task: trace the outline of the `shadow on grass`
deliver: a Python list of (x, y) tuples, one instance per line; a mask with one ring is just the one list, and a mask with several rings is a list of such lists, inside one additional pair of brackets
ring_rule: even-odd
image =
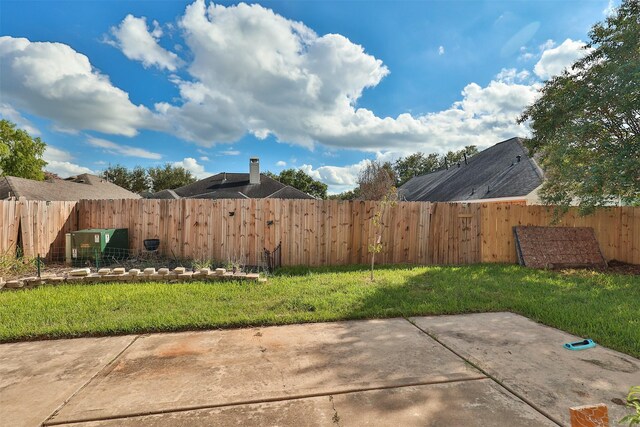
[[(505, 311), (517, 313), (536, 321), (582, 337), (589, 337), (604, 345), (637, 357), (640, 356), (640, 277), (586, 272), (568, 274), (504, 265), (479, 265), (455, 267), (433, 267), (421, 270), (409, 270), (400, 282), (388, 281), (382, 285), (371, 284), (374, 290), (351, 307), (349, 318), (402, 317)], [(383, 279), (394, 272), (381, 270), (378, 275)]]
[(49, 287), (20, 292), (0, 293), (0, 342), (32, 339), (111, 335), (152, 332), (194, 330), (343, 320), (504, 311), (511, 311), (579, 336), (593, 338), (601, 344), (640, 357), (640, 320), (637, 303), (640, 299), (640, 277), (589, 273), (562, 274), (507, 265), (481, 264), (465, 266), (378, 266), (375, 270), (375, 282), (370, 282), (368, 266), (349, 266), (330, 268), (297, 267), (282, 269), (265, 284), (252, 284), (236, 282), (167, 284), (153, 283), (115, 284)]

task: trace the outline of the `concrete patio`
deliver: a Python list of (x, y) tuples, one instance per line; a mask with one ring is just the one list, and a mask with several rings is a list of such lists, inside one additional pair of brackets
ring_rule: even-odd
[(564, 350), (562, 344), (579, 338), (510, 313), (482, 314), (325, 323), (219, 331), (193, 332), (0, 344), (0, 425), (15, 426), (60, 425), (93, 426), (157, 426), (296, 425), (341, 426), (372, 425), (435, 426), (440, 425), (517, 426), (569, 425), (569, 406), (607, 403), (613, 426), (627, 411), (617, 403), (632, 385), (640, 385), (640, 360), (602, 347), (576, 352)]

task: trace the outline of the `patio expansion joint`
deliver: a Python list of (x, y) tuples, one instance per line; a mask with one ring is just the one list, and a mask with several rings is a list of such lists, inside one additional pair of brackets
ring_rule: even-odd
[(500, 386), (508, 392), (521, 400), (543, 416), (559, 426), (564, 426), (564, 424), (560, 421), (542, 409), (536, 404), (504, 383), (493, 375), (482, 368), (461, 354), (453, 348), (443, 342), (434, 334), (424, 329), (419, 326), (409, 318), (405, 317), (403, 318), (427, 336), (455, 355), (460, 358)]
[(140, 335), (135, 335), (129, 343), (124, 346), (116, 355), (103, 366), (99, 369), (82, 385), (74, 392), (69, 396), (45, 419), (41, 425), (48, 425), (48, 422), (60, 412), (68, 402), (81, 392), (97, 377), (101, 374), (107, 369), (115, 364), (115, 363), (140, 337)]
[(292, 396), (278, 396), (269, 398), (246, 400), (213, 404), (198, 405), (168, 408), (160, 410), (144, 411), (113, 415), (111, 416), (89, 417), (74, 419), (53, 420), (43, 423), (43, 426), (50, 426), (76, 424), (91, 422), (130, 419), (144, 416), (159, 415), (209, 409), (241, 406), (246, 405), (290, 401), (319, 397), (330, 397), (361, 392), (404, 388), (411, 387), (463, 382), (483, 380), (490, 380), (485, 375), (475, 377), (428, 381), (370, 387), (365, 387), (333, 391), (291, 395)]

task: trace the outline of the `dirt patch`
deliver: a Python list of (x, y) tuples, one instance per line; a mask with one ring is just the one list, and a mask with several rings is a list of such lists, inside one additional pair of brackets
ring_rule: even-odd
[(633, 373), (638, 371), (638, 370), (634, 363), (620, 357), (617, 357), (619, 363), (611, 362), (604, 362), (599, 360), (591, 359), (579, 359), (585, 362), (592, 364), (606, 370), (617, 372)]
[(608, 263), (608, 267), (604, 272), (611, 273), (619, 274), (636, 275), (640, 275), (640, 264), (630, 264), (622, 262), (615, 260), (613, 260)]
[(188, 356), (195, 356), (203, 354), (210, 350), (196, 343), (194, 343), (195, 339), (188, 339), (186, 340), (181, 340), (174, 344), (160, 347), (155, 353), (155, 357), (166, 358), (170, 358)]
[(634, 275), (640, 275), (640, 265), (636, 264), (630, 264), (615, 260), (610, 260), (606, 268), (587, 268), (575, 269), (577, 268), (569, 269), (559, 269), (565, 274), (572, 274), (578, 272), (591, 272), (609, 274)]

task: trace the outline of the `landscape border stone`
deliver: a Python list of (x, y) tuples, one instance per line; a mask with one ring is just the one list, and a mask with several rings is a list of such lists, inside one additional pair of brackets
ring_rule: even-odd
[(137, 268), (127, 269), (120, 267), (112, 269), (102, 268), (93, 273), (89, 268), (76, 269), (56, 275), (47, 274), (41, 277), (29, 277), (8, 281), (0, 280), (0, 291), (5, 291), (25, 289), (31, 289), (39, 286), (48, 285), (55, 286), (65, 283), (84, 284), (121, 282), (123, 283), (156, 281), (166, 283), (177, 283), (193, 281), (202, 281), (211, 282), (236, 280), (260, 283), (264, 283), (268, 280), (256, 273), (232, 272), (222, 268), (218, 268), (213, 271), (208, 268), (202, 268), (195, 272), (188, 270), (183, 267), (177, 267), (173, 270), (166, 268), (154, 269), (156, 268), (146, 268), (142, 271)]

